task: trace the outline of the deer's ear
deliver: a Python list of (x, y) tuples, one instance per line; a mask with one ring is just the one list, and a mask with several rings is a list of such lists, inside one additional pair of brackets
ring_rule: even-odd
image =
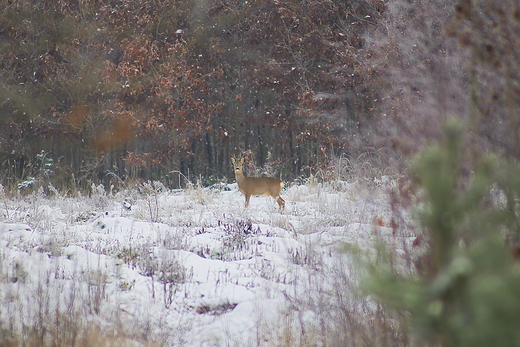
[(232, 163), (235, 165), (236, 164), (235, 159), (236, 158), (231, 158)]

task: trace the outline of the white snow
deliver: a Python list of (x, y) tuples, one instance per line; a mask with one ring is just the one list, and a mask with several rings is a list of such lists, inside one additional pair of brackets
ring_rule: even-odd
[(204, 188), (170, 191), (158, 184), (155, 189), (135, 189), (107, 195), (100, 188), (90, 197), (47, 197), (39, 190), (29, 196), (3, 199), (0, 215), (0, 323), (21, 333), (23, 324), (32, 325), (44, 311), (69, 313), (108, 329), (124, 328), (132, 342), (143, 341), (127, 332), (148, 331), (148, 338), (170, 346), (276, 346), (302, 324), (316, 325), (325, 318), (323, 310), (333, 310), (339, 285), (353, 307), (357, 305), (354, 293), (358, 277), (352, 256), (346, 250), (348, 245), (374, 253), (377, 240), (382, 239), (395, 246), (396, 254), (406, 258), (414, 236), (395, 236), (390, 228), (378, 225), (374, 220), (390, 221), (390, 207), (384, 190), (369, 190), (365, 184), (341, 182), (334, 184), (315, 184), (288, 187), (282, 194), (287, 203), (285, 211), (280, 212), (274, 200), (267, 197), (252, 197), (249, 209), (244, 209), (244, 198), (232, 184), (229, 191)]

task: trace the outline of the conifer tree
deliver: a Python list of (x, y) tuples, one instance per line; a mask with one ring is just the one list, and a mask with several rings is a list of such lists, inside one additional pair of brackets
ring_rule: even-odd
[(386, 263), (372, 264), (370, 278), (367, 282), (367, 288), (378, 300), (406, 314), (409, 326), (423, 345), (427, 343), (437, 346), (520, 346), (520, 273), (511, 253), (511, 242), (516, 239), (518, 221), (517, 217), (518, 185), (515, 180), (508, 181), (507, 177), (519, 177), (517, 166), (503, 163), (490, 154), (477, 164), (471, 175), (465, 175), (462, 169), (463, 142), (462, 129), (459, 123), (452, 120), (445, 126), (444, 137), (439, 145), (429, 147), (419, 155), (414, 168), (423, 196), (423, 201), (417, 213), (421, 227), (425, 230), (430, 242), (428, 254), (431, 264), (430, 270), (424, 273), (407, 276), (390, 262)]

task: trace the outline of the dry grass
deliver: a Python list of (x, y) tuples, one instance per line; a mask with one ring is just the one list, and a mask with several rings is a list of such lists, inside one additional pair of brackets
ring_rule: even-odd
[[(18, 268), (0, 256), (0, 329), (6, 333), (1, 335), (0, 346), (22, 345), (29, 346), (189, 346), (190, 336), (197, 318), (214, 316), (203, 311), (204, 306), (182, 307), (174, 295), (185, 290), (182, 281), (193, 287), (191, 270), (168, 258), (175, 249), (195, 253), (193, 238), (208, 232), (216, 236), (216, 249), (210, 243), (200, 256), (225, 262), (258, 259), (246, 268), (255, 272), (257, 278), (251, 276), (250, 285), (253, 289), (260, 283), (268, 282), (274, 287), (266, 300), (279, 300), (280, 304), (270, 317), (258, 317), (253, 340), (242, 341), (240, 334), (231, 331), (215, 338), (214, 346), (343, 346), (346, 340), (350, 346), (407, 346), (407, 337), (400, 332), (399, 322), (389, 316), (377, 305), (356, 290), (358, 276), (352, 257), (320, 239), (322, 233), (335, 237), (349, 232), (348, 225), (374, 223), (373, 201), (383, 199), (380, 191), (367, 187), (360, 191), (358, 186), (336, 180), (325, 182), (311, 179), (305, 186), (289, 187), (284, 191), (289, 205), (283, 214), (275, 206), (257, 198), (249, 210), (244, 210), (241, 195), (237, 192), (216, 192), (201, 186), (193, 186), (184, 192), (170, 192), (158, 183), (141, 184), (124, 192), (107, 192), (97, 185), (89, 197), (71, 199), (57, 196), (50, 199), (42, 192), (34, 192), (29, 197), (7, 200), (5, 210), (12, 222), (29, 222), (50, 241), (44, 244), (20, 243), (20, 251), (28, 253), (36, 251), (56, 260), (56, 270), (35, 277), (22, 263)], [(111, 269), (82, 273), (81, 268), (70, 277), (64, 276), (59, 264), (69, 254), (62, 249), (80, 241), (82, 249), (89, 250), (102, 257), (113, 258), (138, 272), (149, 281), (154, 302), (178, 311), (182, 321), (177, 324), (166, 324), (148, 312), (131, 313), (119, 308), (112, 297), (136, 292), (137, 283), (110, 273)], [(111, 210), (126, 199), (132, 199), (131, 211), (121, 207), (120, 215), (133, 221), (126, 229), (126, 236), (111, 237), (120, 230), (102, 223), (107, 210)], [(262, 243), (283, 236), (290, 245), (300, 244), (301, 248), (278, 249), (274, 245), (270, 251), (287, 258), (287, 272), (274, 262), (261, 256)], [(154, 230), (154, 239), (140, 238), (134, 223), (151, 223), (161, 221), (167, 229)], [(79, 225), (89, 226), (85, 231), (104, 235), (99, 239), (69, 234)], [(58, 211), (62, 213), (63, 225), (57, 227), (54, 214)], [(226, 283), (232, 279), (226, 271), (221, 280)], [(383, 205), (377, 213), (384, 215), (389, 208)], [(230, 313), (237, 303), (229, 302)], [(153, 248), (163, 250), (151, 254)], [(195, 312), (195, 318), (188, 315)]]

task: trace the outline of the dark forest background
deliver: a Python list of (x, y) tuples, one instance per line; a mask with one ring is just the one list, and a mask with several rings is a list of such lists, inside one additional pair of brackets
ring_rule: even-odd
[(246, 154), (254, 165), (288, 181), (318, 173), (333, 176), (367, 164), (389, 174), (403, 171), (408, 157), (440, 134), (444, 118), (455, 115), (463, 120), (469, 140), (468, 165), (488, 150), (508, 158), (518, 158), (520, 151), (519, 109), (520, 103), (520, 5), (514, 0), (84, 0), (0, 0), (0, 182), (10, 188), (25, 182), (48, 180), (58, 187), (89, 187), (92, 183), (116, 184), (129, 180), (161, 180), (173, 187), (180, 185), (182, 175), (190, 180), (232, 177), (230, 156)]

